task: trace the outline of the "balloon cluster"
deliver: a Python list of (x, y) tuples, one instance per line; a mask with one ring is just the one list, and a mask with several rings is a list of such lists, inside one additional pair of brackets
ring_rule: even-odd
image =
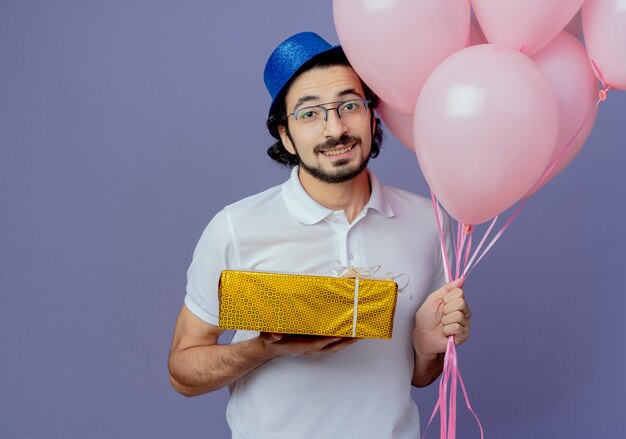
[(583, 146), (594, 124), (599, 101), (604, 99), (609, 88), (626, 90), (626, 0), (425, 0), (333, 0), (334, 22), (340, 42), (354, 69), (383, 102), (379, 110), (382, 120), (401, 142), (416, 153), (422, 171), (432, 191), (452, 217), (463, 224), (480, 224), (498, 215), (520, 200), (528, 197), (567, 166)]

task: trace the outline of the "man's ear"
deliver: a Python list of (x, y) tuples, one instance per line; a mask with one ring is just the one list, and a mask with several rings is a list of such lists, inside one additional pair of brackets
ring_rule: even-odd
[(290, 154), (295, 155), (296, 153), (293, 143), (291, 141), (290, 137), (287, 133), (287, 128), (283, 125), (282, 125), (278, 127), (278, 131), (282, 142), (285, 148)]

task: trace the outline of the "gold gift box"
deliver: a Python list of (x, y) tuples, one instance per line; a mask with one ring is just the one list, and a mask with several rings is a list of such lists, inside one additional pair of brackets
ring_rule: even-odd
[(219, 284), (219, 327), (226, 329), (249, 330), (268, 332), (330, 336), (389, 339), (392, 335), (393, 323), (398, 288), (395, 282), (388, 280), (274, 273), (251, 271), (224, 270), (221, 274)]

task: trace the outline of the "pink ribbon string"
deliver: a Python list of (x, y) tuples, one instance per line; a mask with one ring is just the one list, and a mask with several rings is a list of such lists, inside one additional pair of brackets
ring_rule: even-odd
[(438, 411), (440, 414), (440, 438), (445, 439), (456, 439), (456, 407), (458, 382), (460, 384), (467, 407), (474, 417), (479, 427), (481, 439), (484, 439), (484, 430), (477, 415), (470, 404), (469, 397), (458, 366), (458, 360), (454, 340), (454, 336), (449, 336), (444, 361), (442, 376), (439, 385), (439, 398), (435, 407), (431, 415), (427, 426), (421, 438), (425, 439), (428, 430)]
[(456, 414), (457, 390), (457, 385), (459, 373), (456, 352), (454, 344), (454, 337), (448, 337), (448, 344), (447, 351), (449, 348), (451, 360), (450, 362), (451, 368), (450, 404), (449, 409), (448, 430), (448, 439), (454, 439), (456, 436)]
[[(600, 81), (602, 85), (602, 90), (600, 90), (599, 95), (599, 101), (604, 101), (606, 99), (608, 91), (609, 91), (611, 87), (607, 85), (603, 75), (594, 59), (590, 59), (591, 64), (593, 69), (596, 76)], [(599, 102), (595, 105), (598, 106)]]
[[(496, 234), (485, 249), (483, 251), (473, 265), (467, 266), (464, 272), (467, 278), (471, 272), (478, 264), (492, 247), (508, 228), (515, 218), (526, 204), (527, 200), (523, 200), (523, 201), (518, 207), (507, 221), (502, 227)], [(484, 236), (485, 239), (491, 230), (491, 227)], [(472, 259), (476, 256), (478, 249), (477, 249), (472, 258)]]
[(465, 244), (466, 236), (466, 234), (462, 233), (459, 239), (458, 240), (458, 245), (456, 249), (455, 250), (455, 260), (456, 264), (455, 269), (455, 273), (454, 277), (455, 279), (459, 277), (461, 262), (462, 264), (462, 259), (461, 255), (463, 248)]
[(446, 283), (450, 282), (452, 276), (451, 271), (450, 264), (448, 260), (447, 255), (445, 240), (443, 229), (441, 214), (438, 201), (431, 189), (431, 198), (433, 205), (435, 215), (439, 233), (440, 243), (444, 265), (444, 271)]
[(469, 261), (465, 264), (465, 268), (462, 274), (462, 278), (466, 278), (469, 270), (477, 255), (481, 249), (496, 223), (498, 219), (497, 215), (492, 221), (480, 242), (472, 256)]

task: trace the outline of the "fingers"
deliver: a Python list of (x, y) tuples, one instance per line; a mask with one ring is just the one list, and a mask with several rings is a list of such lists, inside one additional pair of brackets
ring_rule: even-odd
[(284, 334), (281, 343), (286, 345), (288, 344), (297, 348), (302, 347), (311, 350), (320, 350), (331, 344), (343, 339), (340, 337), (320, 336), (310, 335)]
[(462, 286), (465, 280), (464, 278), (460, 278), (455, 280), (454, 280), (444, 285), (445, 288), (449, 291), (454, 290), (452, 289), (462, 288)]
[(307, 342), (303, 343), (304, 350), (301, 354), (308, 355), (316, 355), (322, 353), (329, 353), (336, 352), (354, 343), (360, 339), (356, 338), (348, 337), (343, 338), (337, 337), (320, 337), (320, 339), (310, 343)]
[(442, 317), (441, 322), (443, 326), (449, 325), (457, 323), (463, 326), (469, 322), (469, 320), (463, 312), (459, 311), (454, 311), (448, 314), (447, 314)]
[(455, 336), (455, 344), (461, 344), (469, 337), (470, 329), (470, 321), (472, 312), (465, 300), (463, 292), (460, 288), (453, 288), (443, 297), (443, 315), (441, 319), (443, 332), (445, 336)]
[(471, 311), (468, 306), (465, 300), (463, 291), (459, 288), (455, 288), (448, 292), (443, 298), (443, 315), (445, 316), (456, 311), (460, 311), (464, 313), (467, 318), (471, 317)]
[(443, 332), (446, 337), (451, 336), (455, 336), (455, 341), (457, 345), (461, 343), (466, 340), (469, 336), (470, 328), (470, 324), (468, 320), (466, 327), (458, 323), (455, 323), (443, 326)]
[(464, 281), (464, 280), (460, 279), (445, 284), (440, 288), (432, 293), (428, 296), (436, 300), (440, 300), (453, 290), (460, 289)]
[(350, 338), (306, 335), (286, 334), (262, 333), (262, 337), (266, 340), (271, 350), (279, 355), (314, 355), (329, 352), (336, 352), (356, 342), (359, 338)]
[(459, 288), (452, 288), (448, 290), (447, 291), (443, 298), (444, 302), (444, 303), (448, 303), (460, 298), (463, 298), (464, 296), (463, 290)]
[(325, 346), (320, 352), (337, 352), (342, 349), (357, 342), (360, 338), (353, 338), (343, 338), (335, 342), (333, 342)]
[(464, 282), (464, 279), (460, 278), (445, 284), (440, 288), (440, 291), (443, 290), (445, 295), (446, 294), (457, 289), (461, 289)]
[(469, 308), (464, 298), (460, 297), (446, 303), (444, 299), (443, 306), (443, 314), (444, 316), (456, 311), (460, 311), (464, 313), (469, 312)]

